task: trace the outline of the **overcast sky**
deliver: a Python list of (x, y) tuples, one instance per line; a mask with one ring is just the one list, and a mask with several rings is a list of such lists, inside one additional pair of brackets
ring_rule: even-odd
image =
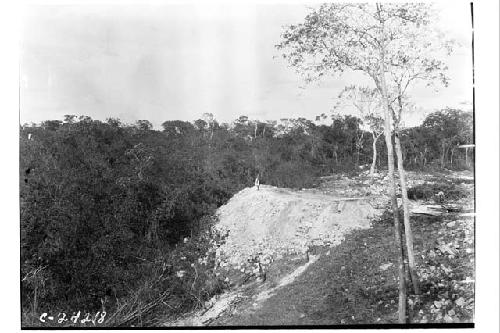
[[(206, 5), (107, 5), (66, 5), (29, 7), (25, 14), (21, 47), (21, 123), (63, 118), (65, 114), (86, 115), (103, 120), (109, 117), (117, 117), (129, 123), (139, 119), (149, 119), (158, 129), (163, 121), (172, 119), (193, 120), (200, 118), (203, 113), (211, 111), (219, 121), (230, 121), (242, 115), (263, 120), (291, 117), (305, 117), (311, 119), (322, 113), (329, 114), (335, 97), (344, 86), (362, 82), (363, 78), (355, 74), (347, 74), (340, 78), (331, 78), (305, 88), (297, 74), (279, 57), (274, 45), (279, 42), (282, 26), (300, 22), (309, 11), (305, 5), (226, 4)], [(472, 99), (472, 75), (470, 6), (467, 2), (456, 2), (451, 6), (439, 5), (443, 13), (439, 24), (453, 37), (462, 42), (463, 46), (449, 60), (451, 85), (437, 92), (421, 85), (411, 92), (422, 113), (413, 116), (409, 122), (417, 123), (429, 112), (446, 106), (468, 108)]]

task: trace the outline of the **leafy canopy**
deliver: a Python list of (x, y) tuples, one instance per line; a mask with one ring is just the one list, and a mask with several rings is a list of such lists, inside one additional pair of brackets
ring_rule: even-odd
[(381, 58), (388, 78), (389, 94), (396, 97), (405, 93), (410, 83), (416, 80), (425, 80), (431, 83), (436, 81), (447, 84), (448, 78), (445, 74), (447, 67), (442, 58), (451, 52), (454, 42), (444, 38), (443, 34), (433, 28), (431, 23), (436, 20), (432, 6), (428, 4), (355, 4), (330, 3), (322, 5), (306, 16), (303, 23), (288, 26), (282, 35), (282, 42), (275, 46), (281, 51), (283, 56), (304, 78), (308, 82), (316, 80), (327, 74), (342, 73), (347, 70), (361, 71), (371, 77), (379, 89), (381, 70)]

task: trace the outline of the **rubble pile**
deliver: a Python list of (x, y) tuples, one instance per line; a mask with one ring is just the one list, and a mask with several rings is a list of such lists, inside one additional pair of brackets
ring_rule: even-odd
[[(343, 192), (344, 196), (336, 196), (319, 191), (306, 190), (302, 191), (295, 191), (262, 185), (259, 190), (252, 188), (247, 188), (239, 192), (225, 205), (219, 208), (217, 213), (219, 222), (216, 226), (219, 232), (226, 235), (224, 243), (219, 245), (215, 251), (218, 264), (221, 268), (237, 270), (244, 274), (257, 275), (264, 270), (275, 260), (287, 255), (297, 255), (306, 254), (309, 248), (316, 245), (323, 246), (334, 246), (342, 241), (345, 233), (355, 228), (365, 228), (369, 227), (371, 219), (381, 211), (374, 208), (370, 202), (372, 198), (337, 188), (336, 194)], [(357, 197), (353, 198), (354, 193)]]
[[(335, 246), (343, 240), (345, 234), (355, 228), (366, 228), (374, 218), (390, 206), (387, 190), (388, 177), (387, 172), (376, 173), (372, 176), (366, 171), (355, 177), (341, 174), (322, 177), (320, 188), (295, 191), (261, 184), (259, 191), (254, 187), (245, 189), (236, 194), (228, 203), (217, 210), (218, 222), (215, 227), (219, 233), (225, 236), (223, 242), (215, 244), (212, 250), (215, 254), (219, 273), (228, 276), (227, 272), (234, 271), (248, 275), (260, 276), (272, 262), (285, 256), (306, 256), (312, 246)], [(411, 187), (423, 184), (432, 184), (435, 176), (431, 175), (419, 176), (412, 172), (408, 172), (407, 186)], [(427, 203), (410, 201), (410, 211), (414, 214), (421, 213), (421, 206), (425, 204), (425, 214), (435, 213)], [(400, 196), (399, 184), (396, 193)], [(402, 199), (398, 198), (398, 204)]]

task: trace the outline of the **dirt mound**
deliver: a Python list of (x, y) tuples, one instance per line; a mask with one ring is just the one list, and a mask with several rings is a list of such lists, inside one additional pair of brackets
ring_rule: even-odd
[(258, 263), (265, 267), (275, 259), (285, 255), (306, 253), (311, 246), (318, 245), (334, 246), (341, 242), (345, 233), (354, 228), (367, 228), (370, 224), (370, 220), (380, 212), (371, 206), (369, 197), (346, 198), (307, 191), (295, 191), (268, 186), (261, 186), (259, 191), (255, 188), (247, 188), (239, 192), (225, 205), (219, 208), (218, 213), (219, 221), (216, 228), (223, 233), (227, 234), (225, 241), (216, 251), (219, 262), (221, 267), (234, 268), (247, 273), (255, 272), (258, 268)]

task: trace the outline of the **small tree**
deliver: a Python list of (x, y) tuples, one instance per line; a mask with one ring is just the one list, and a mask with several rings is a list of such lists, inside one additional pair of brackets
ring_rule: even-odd
[(237, 136), (243, 138), (251, 138), (253, 137), (255, 128), (251, 124), (249, 120), (248, 116), (243, 115), (238, 118), (239, 119), (234, 120), (233, 125), (232, 132)]
[(147, 120), (138, 120), (137, 122), (136, 120), (135, 126), (138, 130), (145, 131), (151, 130), (153, 126), (151, 122)]
[(213, 138), (214, 130), (216, 123), (216, 121), (214, 115), (211, 113), (204, 113), (202, 116), (203, 120), (208, 124), (208, 128), (210, 132), (210, 144)]
[(170, 120), (162, 123), (163, 131), (166, 134), (170, 136), (179, 136), (186, 135), (194, 131), (195, 129), (194, 125), (186, 121), (176, 120)]
[(459, 145), (473, 143), (472, 127), (472, 113), (460, 110), (447, 108), (446, 109), (434, 112), (428, 115), (421, 126), (429, 130), (431, 135), (434, 139), (433, 141), (441, 143), (435, 149), (439, 151), (441, 168), (445, 168), (448, 155)]
[(375, 172), (377, 158), (377, 142), (380, 136), (384, 133), (383, 128), (384, 120), (382, 117), (372, 113), (364, 117), (364, 121), (369, 127), (372, 134), (372, 149), (373, 153), (372, 162), (370, 169), (370, 175), (372, 178)]
[(352, 86), (345, 87), (338, 96), (338, 101), (334, 107), (334, 110), (338, 110), (345, 106), (354, 106), (357, 112), (362, 118), (363, 123), (368, 127), (372, 135), (372, 149), (373, 153), (372, 162), (370, 169), (370, 177), (374, 176), (377, 157), (377, 142), (379, 138), (383, 133), (383, 124), (381, 99), (378, 90), (373, 88), (350, 85)]
[(77, 116), (75, 115), (70, 115), (66, 114), (68, 115), (64, 115), (64, 123), (68, 123), (71, 124), (75, 122), (77, 118)]

